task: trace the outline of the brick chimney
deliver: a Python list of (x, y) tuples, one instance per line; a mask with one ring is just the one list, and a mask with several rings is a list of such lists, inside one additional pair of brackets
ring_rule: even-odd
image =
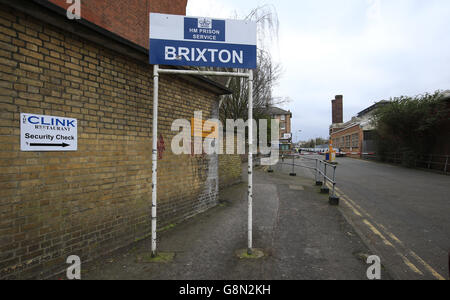
[(336, 95), (335, 98), (335, 100), (332, 100), (332, 123), (334, 124), (343, 123), (343, 96), (341, 95)]

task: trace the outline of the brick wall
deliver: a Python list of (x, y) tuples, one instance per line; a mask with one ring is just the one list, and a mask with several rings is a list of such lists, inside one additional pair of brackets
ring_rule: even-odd
[[(46, 24), (0, 4), (0, 278), (43, 278), (65, 270), (67, 255), (78, 255), (85, 261), (122, 247), (149, 235), (150, 229), (151, 178), (152, 67), (145, 63), (134, 60)], [(217, 117), (217, 95), (175, 77), (165, 75), (160, 78), (160, 110), (159, 129), (164, 139), (166, 149), (159, 163), (158, 208), (159, 226), (180, 221), (216, 204), (218, 191), (218, 156), (174, 156), (170, 150), (170, 142), (175, 133), (170, 132), (172, 120), (180, 118), (191, 120), (194, 110), (202, 110), (204, 118)], [(20, 113), (29, 113), (78, 118), (78, 152), (20, 152)]]
[(291, 122), (291, 115), (286, 115), (286, 133), (292, 133)]
[[(288, 133), (292, 133), (291, 120), (291, 114), (283, 116), (286, 118), (283, 121), (281, 115), (272, 116), (276, 119), (280, 121), (280, 134), (279, 132), (280, 138), (283, 138), (284, 134)], [(282, 123), (286, 124), (285, 125), (285, 129), (283, 131), (282, 127)]]
[[(242, 181), (242, 156), (237, 154), (235, 155), (219, 155), (219, 188), (224, 188), (233, 185)], [(225, 153), (228, 146), (226, 144), (226, 137), (224, 137), (222, 143)], [(237, 148), (237, 138), (235, 138), (234, 148), (237, 152), (236, 146)]]
[[(91, 22), (116, 34), (141, 46), (148, 49), (149, 43), (149, 13), (154, 12), (171, 14), (186, 15), (187, 0), (129, 0), (125, 1), (121, 0), (81, 0), (81, 17), (86, 20)], [(48, 1), (65, 9), (71, 6), (71, 4), (67, 4), (65, 0), (50, 0)]]
[[(361, 153), (362, 151), (363, 132), (359, 124), (339, 131), (332, 134), (331, 136), (333, 143), (334, 147), (339, 148), (342, 152), (346, 152), (348, 157), (359, 158), (362, 156), (358, 153)], [(357, 147), (353, 147), (352, 136), (357, 134), (358, 138)], [(348, 147), (345, 142), (346, 137), (350, 137), (350, 146)], [(358, 154), (351, 154), (356, 153)]]
[(333, 101), (332, 99), (332, 123), (334, 124), (338, 124), (343, 123), (343, 96), (341, 95), (337, 95)]

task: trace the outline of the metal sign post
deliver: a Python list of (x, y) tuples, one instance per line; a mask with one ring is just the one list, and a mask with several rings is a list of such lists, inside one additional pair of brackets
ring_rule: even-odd
[(247, 251), (249, 256), (253, 254), (252, 236), (253, 212), (253, 71), (249, 71), (248, 83), (249, 89), (249, 97), (248, 101), (249, 105), (248, 110), (248, 120), (249, 132), (248, 137), (249, 141), (248, 166), (248, 246)]
[(153, 76), (153, 82), (154, 86), (153, 91), (153, 122), (152, 129), (153, 133), (152, 142), (153, 142), (152, 149), (152, 217), (151, 221), (152, 237), (151, 253), (154, 258), (157, 254), (156, 250), (157, 246), (156, 236), (157, 218), (157, 174), (158, 152), (157, 148), (158, 126), (158, 107), (159, 85), (159, 65), (154, 65)]
[[(157, 129), (158, 123), (158, 100), (159, 78), (161, 74), (240, 77), (248, 79), (249, 95), (248, 103), (249, 135), (248, 174), (248, 255), (253, 253), (252, 236), (253, 181), (253, 71), (256, 67), (256, 23), (247, 21), (225, 20), (215, 20), (207, 18), (193, 18), (180, 16), (157, 14), (151, 13), (150, 18), (150, 64), (154, 64), (153, 75), (154, 86), (153, 93), (153, 123), (152, 176), (152, 240), (151, 253), (154, 258), (157, 254), (157, 238), (156, 234), (157, 220), (157, 170), (158, 156), (157, 141), (158, 133)], [(188, 70), (162, 69), (158, 65), (199, 66), (250, 69), (247, 73)]]

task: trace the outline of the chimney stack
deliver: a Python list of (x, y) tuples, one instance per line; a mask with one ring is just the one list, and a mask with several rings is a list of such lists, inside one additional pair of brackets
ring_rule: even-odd
[(335, 124), (339, 124), (343, 123), (343, 96), (341, 95), (336, 95), (335, 98), (335, 100), (332, 100), (332, 123)]

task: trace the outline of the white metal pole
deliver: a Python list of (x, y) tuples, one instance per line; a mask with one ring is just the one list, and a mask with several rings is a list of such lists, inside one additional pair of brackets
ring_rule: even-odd
[(235, 77), (242, 77), (249, 78), (249, 73), (229, 72), (211, 71), (191, 70), (187, 70), (165, 69), (159, 69), (159, 74), (167, 74), (188, 75), (196, 75), (200, 76), (204, 75), (209, 76), (216, 76)]
[(253, 152), (252, 154), (253, 148), (253, 71), (250, 69), (248, 78), (249, 92), (248, 116), (249, 132), (248, 136), (249, 142), (248, 172), (248, 217), (248, 254), (252, 255), (253, 251), (252, 240), (252, 219), (253, 197)]
[(153, 124), (152, 131), (153, 129), (152, 138), (153, 142), (152, 151), (152, 216), (151, 223), (152, 237), (151, 254), (154, 258), (157, 254), (156, 248), (157, 240), (156, 234), (157, 218), (157, 174), (158, 152), (157, 148), (158, 134), (158, 103), (159, 81), (159, 65), (154, 65), (153, 80), (154, 87), (153, 92)]

